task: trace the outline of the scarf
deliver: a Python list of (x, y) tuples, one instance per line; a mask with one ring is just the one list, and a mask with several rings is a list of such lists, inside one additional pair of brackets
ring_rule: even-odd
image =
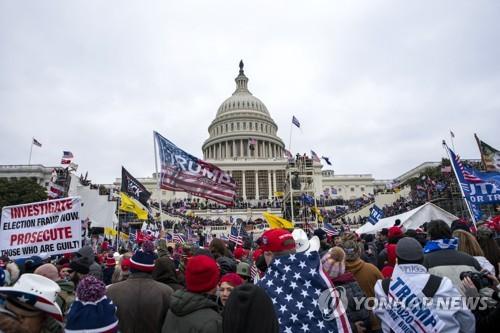
[(458, 247), (458, 238), (451, 238), (449, 239), (445, 239), (429, 240), (426, 244), (424, 248), (424, 254), (425, 254), (441, 250), (456, 250)]

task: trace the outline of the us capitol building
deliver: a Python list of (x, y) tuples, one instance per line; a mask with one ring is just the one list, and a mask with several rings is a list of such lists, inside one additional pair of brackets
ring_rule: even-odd
[[(215, 118), (208, 127), (209, 136), (202, 145), (203, 159), (216, 165), (230, 174), (237, 184), (237, 198), (252, 201), (273, 199), (277, 192), (283, 192), (286, 180), (286, 168), (288, 160), (285, 156), (285, 145), (282, 139), (277, 135), (278, 127), (265, 104), (251, 93), (248, 87), (249, 80), (244, 71), (244, 63), (240, 61), (238, 75), (235, 79), (236, 89), (218, 108)], [(315, 194), (318, 198), (327, 190), (333, 198), (339, 198), (350, 199), (372, 194), (376, 186), (385, 186), (384, 181), (375, 181), (371, 174), (335, 175), (333, 170), (323, 170), (320, 162), (314, 162), (314, 172)], [(154, 178), (140, 179), (153, 193), (153, 197), (160, 198)], [(162, 191), (162, 200), (190, 197), (186, 193)]]

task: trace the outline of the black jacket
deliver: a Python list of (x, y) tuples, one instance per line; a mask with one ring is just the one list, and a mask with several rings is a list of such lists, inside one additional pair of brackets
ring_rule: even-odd
[(222, 333), (222, 318), (218, 311), (218, 305), (206, 295), (193, 293), (183, 290), (178, 290), (171, 296), (170, 308), (168, 312), (162, 328), (162, 333)]

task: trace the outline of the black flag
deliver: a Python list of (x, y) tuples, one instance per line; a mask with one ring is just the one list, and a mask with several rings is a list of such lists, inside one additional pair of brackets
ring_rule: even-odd
[(125, 193), (131, 197), (137, 200), (146, 207), (149, 207), (147, 202), (151, 195), (151, 192), (147, 191), (145, 187), (136, 179), (123, 167), (122, 168), (121, 191)]

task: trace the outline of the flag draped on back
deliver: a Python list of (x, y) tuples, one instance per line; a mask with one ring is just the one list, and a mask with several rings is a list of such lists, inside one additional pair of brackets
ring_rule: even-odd
[(257, 284), (264, 289), (271, 299), (280, 324), (280, 332), (284, 333), (299, 332), (351, 332), (351, 328), (342, 303), (339, 301), (338, 294), (329, 280), (322, 271), (318, 251), (309, 253), (299, 253), (276, 257), (271, 263), (264, 276)]
[(277, 216), (273, 214), (264, 211), (263, 216), (264, 218), (268, 223), (271, 229), (279, 228), (288, 229), (292, 229), (294, 228), (293, 223), (283, 218)]
[(160, 163), (161, 163), (160, 186), (162, 189), (174, 191), (182, 191), (218, 202), (227, 206), (233, 206), (236, 193), (236, 183), (227, 173), (216, 166), (201, 160), (179, 148), (158, 133), (154, 132), (156, 142), (158, 142)]
[(487, 171), (495, 171), (500, 172), (500, 151), (492, 147), (479, 139), (475, 133), (475, 137), (477, 141), (483, 163)]
[(136, 179), (122, 166), (121, 191), (125, 193), (129, 196), (137, 200), (146, 207), (148, 207), (148, 202), (147, 202), (151, 195), (151, 192), (147, 191), (143, 184), (142, 184)]

